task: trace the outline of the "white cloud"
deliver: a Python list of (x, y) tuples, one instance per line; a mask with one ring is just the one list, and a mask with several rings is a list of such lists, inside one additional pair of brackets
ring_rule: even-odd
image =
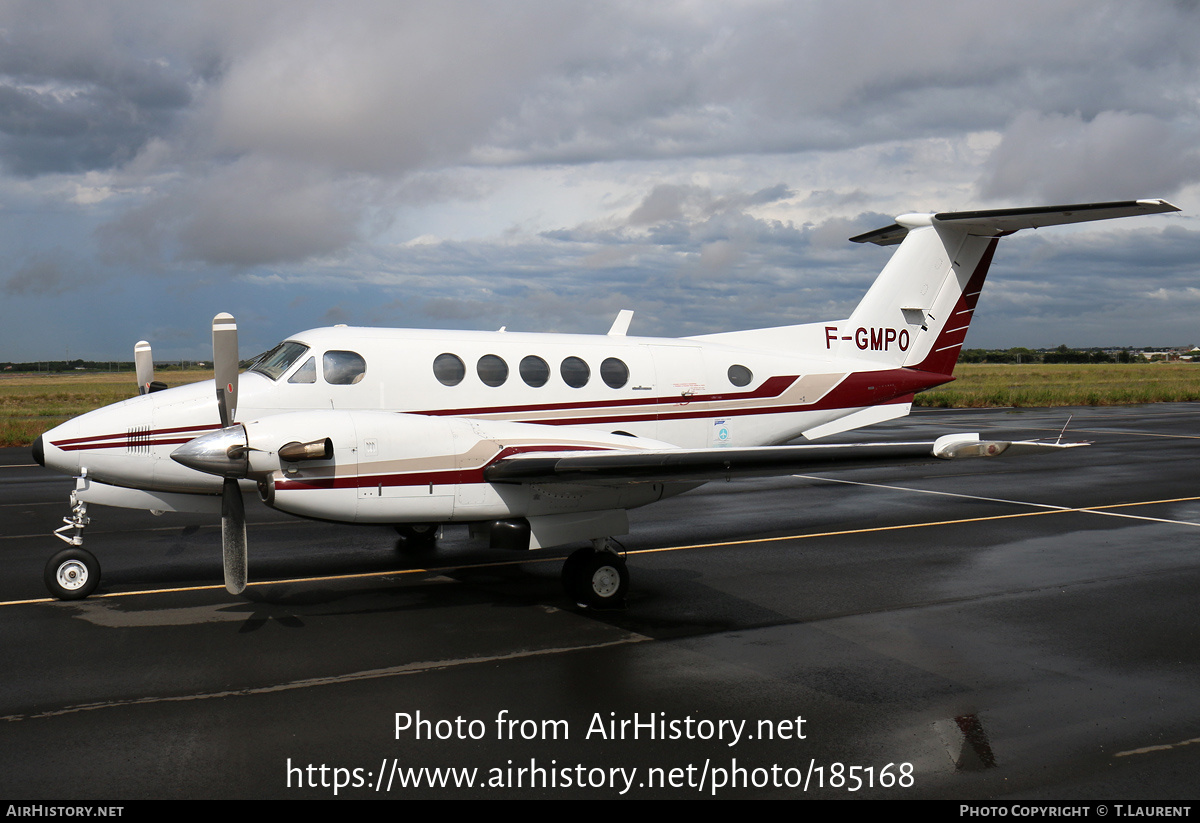
[[(302, 322), (322, 322), (308, 305), (332, 306), (351, 317), (359, 300), (389, 322), (451, 322), (450, 300), (477, 301), (518, 322), (523, 311), (560, 328), (605, 327), (615, 294), (639, 307), (638, 324), (679, 334), (833, 316), (857, 298), (888, 252), (844, 242), (900, 212), (1171, 195), (1189, 212), (1199, 211), (1200, 11), (1193, 4), (1146, 2), (1012, 2), (999, 14), (986, 3), (912, 2), (901, 15), (880, 15), (877, 3), (561, 2), (255, 2), (117, 0), (102, 4), (5, 3), (0, 9), (0, 236), (7, 246), (10, 303), (47, 299), (68, 280), (55, 249), (70, 248), (73, 268), (142, 295), (148, 281), (189, 297), (163, 296), (162, 311), (207, 312), (238, 288), (249, 310), (271, 319), (303, 289), (323, 298), (293, 305)], [(1059, 246), (1099, 271), (1123, 265), (1134, 280), (1188, 267), (1176, 257), (1195, 248), (1158, 232), (1152, 241), (1078, 246), (1067, 228)], [(1099, 294), (1083, 276), (1060, 284), (1066, 302), (1046, 305), (1043, 322), (1070, 329), (1069, 301)], [(66, 304), (61, 326), (92, 339), (98, 321), (84, 307)], [(1019, 260), (1043, 277), (1057, 254), (1031, 245)], [(37, 338), (43, 331), (15, 327), (0, 334)], [(40, 297), (35, 270), (47, 274)]]

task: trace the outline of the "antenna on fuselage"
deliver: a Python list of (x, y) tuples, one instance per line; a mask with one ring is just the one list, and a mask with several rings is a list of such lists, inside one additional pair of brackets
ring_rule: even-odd
[(634, 310), (620, 310), (612, 325), (607, 333), (608, 336), (626, 336), (629, 327), (634, 314)]

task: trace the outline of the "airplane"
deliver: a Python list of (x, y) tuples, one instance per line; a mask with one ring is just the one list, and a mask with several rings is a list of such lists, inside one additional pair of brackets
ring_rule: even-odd
[(536, 549), (588, 542), (565, 559), (561, 578), (568, 597), (587, 608), (620, 607), (630, 584), (629, 570), (611, 538), (628, 533), (628, 510), (685, 492), (713, 479), (1061, 451), (1086, 443), (984, 440), (977, 434), (950, 434), (930, 442), (781, 445), (800, 438), (814, 440), (907, 415), (916, 393), (950, 381), (999, 238), (1022, 229), (1180, 211), (1162, 199), (1027, 208), (900, 215), (892, 225), (849, 239), (898, 248), (852, 313), (845, 319), (671, 339), (628, 336), (633, 311), (622, 310), (605, 335), (331, 327), (297, 333), (257, 358), (239, 375), (236, 321), (224, 312), (213, 319), (214, 380), (167, 389), (154, 381), (150, 345), (141, 340), (135, 350), (139, 395), (72, 419), (38, 437), (32, 450), (37, 463), (75, 477), (71, 514), (54, 534), (71, 546), (50, 557), (43, 579), (58, 599), (87, 598), (101, 580), (98, 560), (81, 546), (88, 505), (221, 515), (225, 589), (237, 596), (247, 586), (246, 498), (303, 518), (342, 523), (390, 524), (413, 544), (433, 542), (443, 524), (464, 523), (496, 548)]

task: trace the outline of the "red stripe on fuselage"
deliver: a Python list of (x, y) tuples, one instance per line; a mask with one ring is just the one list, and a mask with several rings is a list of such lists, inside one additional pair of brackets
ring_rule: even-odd
[[(131, 432), (122, 432), (102, 435), (92, 435), (66, 439), (57, 441), (52, 441), (51, 445), (64, 450), (72, 450), (65, 447), (77, 444), (108, 440), (120, 440), (120, 443), (96, 443), (97, 447), (125, 446), (125, 442), (130, 436)], [(211, 424), (148, 430), (134, 433), (140, 437), (152, 437), (187, 432), (203, 432), (215, 430), (221, 428), (219, 424)], [(184, 440), (178, 442), (188, 442)]]
[[(849, 373), (843, 380), (822, 398), (814, 402), (771, 406), (741, 407), (732, 404), (716, 409), (665, 411), (613, 416), (569, 417), (546, 417), (530, 418), (519, 421), (547, 425), (582, 425), (613, 424), (629, 422), (670, 421), (733, 415), (744, 416), (855, 408), (893, 403), (907, 402), (904, 398), (917, 392), (953, 381), (953, 377), (947, 374), (936, 374), (909, 368)], [(687, 398), (694, 403), (705, 398)], [(427, 414), (439, 414), (439, 412), (423, 412)], [(680, 405), (676, 398), (673, 405)], [(793, 382), (797, 378), (786, 378)], [(519, 407), (507, 411), (518, 411)]]
[[(813, 402), (743, 407), (742, 402), (781, 397), (800, 377), (792, 375), (773, 376), (753, 391), (698, 395), (624, 399), (610, 401), (426, 410), (411, 413), (432, 416), (500, 416), (544, 411), (548, 416), (524, 418), (520, 422), (548, 425), (606, 425), (633, 422), (686, 420), (736, 414), (742, 416), (817, 411), (904, 402), (909, 395), (954, 380), (949, 374), (910, 368), (849, 373), (823, 397)], [(219, 424), (158, 429), (134, 433), (139, 447), (184, 444), (200, 433), (221, 429)], [(125, 432), (81, 437), (51, 442), (62, 451), (127, 448), (132, 434)], [(618, 409), (639, 406), (652, 408), (642, 413), (574, 416), (568, 413), (590, 410)], [(693, 409), (688, 407), (705, 403), (722, 403), (718, 408)], [(178, 433), (189, 433), (188, 437), (152, 439)]]
[(68, 446), (57, 446), (61, 451), (92, 450), (133, 447), (142, 448), (169, 445), (178, 445), (190, 442), (194, 437), (187, 437), (158, 440), (147, 440), (139, 437), (132, 439), (127, 438), (117, 442), (90, 444), (86, 443)]
[[(679, 395), (623, 399), (607, 401), (582, 401), (576, 402), (429, 410), (414, 413), (436, 416), (473, 416), (487, 414), (509, 414), (545, 411), (565, 411), (585, 409), (599, 409), (644, 406), (673, 405), (707, 402), (719, 402), (742, 401), (777, 397), (781, 395), (799, 378), (795, 375), (787, 376), (773, 376), (764, 381), (758, 388), (748, 392), (730, 392), (714, 394), (685, 396)], [(619, 419), (632, 419), (627, 416)]]

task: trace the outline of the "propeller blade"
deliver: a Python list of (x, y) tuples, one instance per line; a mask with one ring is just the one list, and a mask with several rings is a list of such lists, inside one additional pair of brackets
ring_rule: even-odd
[(248, 574), (246, 524), (245, 519), (244, 502), (236, 480), (226, 478), (223, 483), (222, 500), (222, 545), (225, 585), (228, 592), (235, 595), (240, 594), (246, 587)]
[(228, 427), (234, 422), (236, 415), (238, 387), (238, 347), (236, 322), (232, 315), (224, 312), (214, 316), (212, 330), (214, 372), (217, 398), (222, 427)]
[(154, 380), (154, 369), (151, 346), (149, 342), (144, 340), (136, 342), (134, 352), (136, 376), (140, 396), (149, 393), (151, 384)]

